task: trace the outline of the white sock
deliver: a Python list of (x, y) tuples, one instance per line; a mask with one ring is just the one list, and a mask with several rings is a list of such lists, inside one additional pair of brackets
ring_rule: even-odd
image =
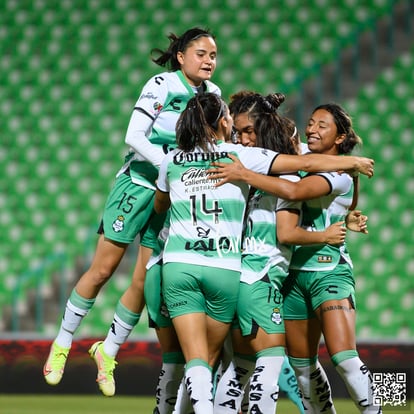
[(366, 414), (381, 413), (381, 407), (373, 405), (372, 376), (365, 364), (361, 361), (359, 357), (351, 357), (353, 358), (346, 359), (340, 362), (336, 365), (336, 370), (345, 382), (348, 392), (361, 413)]
[(186, 364), (185, 379), (185, 383), (195, 414), (213, 414), (213, 396), (212, 371), (207, 362), (199, 359), (193, 359)]
[(240, 409), (245, 388), (255, 367), (255, 363), (253, 360), (241, 358), (238, 356), (234, 356), (228, 367), (221, 377), (216, 389), (214, 404), (214, 413), (217, 414), (238, 413)]
[(254, 372), (250, 379), (249, 396), (249, 413), (275, 413), (279, 391), (278, 381), (282, 365), (284, 361), (284, 356), (275, 356), (259, 356), (256, 362), (256, 367)]
[(116, 357), (120, 347), (126, 342), (131, 332), (139, 321), (141, 314), (132, 312), (121, 303), (121, 301), (118, 301), (115, 311), (114, 317), (111, 326), (105, 339), (103, 345), (104, 350), (106, 354), (112, 357)]
[(185, 378), (183, 377), (178, 390), (177, 395), (176, 403), (174, 409), (173, 414), (194, 414), (194, 413), (187, 390), (185, 386)]
[(178, 389), (184, 374), (184, 363), (168, 363), (164, 362), (161, 368), (157, 384), (156, 395), (158, 414), (170, 414), (172, 413), (176, 402)]
[(103, 343), (103, 347), (106, 354), (114, 358), (117, 354), (121, 345), (125, 343), (135, 325), (133, 326), (126, 323), (120, 319), (115, 313), (113, 321), (106, 337)]
[[(310, 414), (337, 414), (333, 403), (330, 384), (325, 371), (319, 361), (319, 360), (292, 358), (290, 356), (289, 360), (296, 374), (297, 379), (302, 395), (302, 400), (306, 412)], [(298, 365), (297, 361), (303, 361), (306, 365), (302, 363)]]
[(84, 316), (88, 313), (88, 309), (82, 309), (72, 304), (69, 298), (67, 302), (66, 306), (59, 331), (55, 341), (60, 347), (70, 348), (72, 344), (73, 339), (73, 335), (76, 330), (79, 326)]

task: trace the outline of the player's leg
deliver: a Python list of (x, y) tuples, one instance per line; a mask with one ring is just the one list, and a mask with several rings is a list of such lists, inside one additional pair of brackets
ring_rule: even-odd
[(323, 325), (323, 331), (326, 345), (332, 361), (337, 371), (344, 381), (348, 391), (355, 404), (362, 413), (378, 413), (381, 408), (373, 405), (372, 379), (370, 371), (360, 358), (356, 348), (355, 339), (355, 311), (353, 307), (353, 301), (348, 299), (324, 302), (320, 308)]
[(255, 369), (256, 357), (254, 352), (250, 345), (249, 341), (242, 336), (240, 328), (237, 322), (232, 330), (232, 341), (234, 354), (232, 359), (226, 370), (222, 374), (217, 386), (214, 401), (214, 412), (217, 414), (231, 414), (238, 413), (241, 406), (244, 395), (248, 392), (247, 387), (250, 377)]
[(212, 368), (209, 364), (209, 353), (207, 335), (207, 323), (205, 311), (205, 297), (200, 288), (200, 273), (203, 267), (178, 263), (164, 263), (162, 273), (162, 293), (175, 329), (186, 363), (184, 378), (186, 389), (191, 399), (195, 413), (212, 414)]
[(377, 413), (380, 408), (373, 405), (372, 376), (365, 364), (360, 359), (356, 347), (355, 323), (356, 319), (354, 281), (352, 270), (346, 262), (338, 265), (334, 272), (325, 272), (319, 283), (321, 290), (320, 304), (316, 309), (316, 314), (320, 320), (327, 350), (336, 369), (344, 381), (351, 397), (361, 413)]
[(318, 359), (318, 352), (321, 335), (321, 325), (313, 310), (312, 306), (307, 298), (313, 294), (308, 291), (308, 282), (312, 277), (306, 272), (291, 271), (289, 276), (284, 286), (284, 306), (287, 349), (290, 363), (295, 372), (302, 397), (302, 402), (305, 408), (305, 412), (314, 413), (335, 413), (329, 381), (325, 372)]
[(184, 373), (186, 389), (193, 404), (195, 414), (203, 413), (208, 414), (213, 413), (212, 396), (212, 368), (209, 362), (209, 352), (207, 336), (207, 316), (202, 313), (190, 313), (173, 318), (173, 322), (186, 362), (185, 373)]
[(106, 353), (112, 357), (115, 358), (122, 344), (126, 342), (132, 330), (139, 321), (143, 309), (145, 305), (144, 294), (144, 285), (146, 270), (146, 265), (152, 252), (151, 248), (140, 245), (138, 251), (138, 257), (134, 269), (131, 284), (123, 294), (117, 304), (111, 326), (103, 343), (103, 347)]
[(307, 320), (285, 320), (287, 342), (287, 346), (289, 357), (289, 361), (296, 374), (297, 379), (302, 395), (302, 401), (305, 407), (306, 412), (313, 413), (336, 413), (333, 404), (330, 385), (326, 373), (318, 359), (318, 349), (321, 335), (320, 324), (318, 318), (314, 318)]
[(80, 325), (83, 319), (92, 307), (101, 288), (111, 276), (121, 260), (126, 250), (127, 245), (110, 241), (101, 235), (98, 240), (95, 254), (91, 266), (82, 276), (74, 288), (67, 302), (59, 331), (51, 347), (49, 355), (44, 367), (44, 372), (45, 380), (51, 385), (55, 385), (59, 383), (62, 378), (67, 357), (72, 344), (74, 334)]
[[(284, 334), (273, 334), (275, 335), (264, 334), (267, 338), (273, 336), (272, 341), (269, 340), (261, 350), (257, 350), (256, 355), (256, 364), (255, 369), (250, 379), (249, 394), (249, 412), (275, 412), (277, 404), (279, 392), (279, 387), (278, 382), (285, 355), (284, 340)], [(257, 339), (261, 335), (258, 331)], [(264, 331), (259, 328), (260, 332)]]
[(163, 269), (163, 293), (186, 361), (185, 378), (185, 384), (196, 414), (201, 413), (205, 414), (213, 413), (213, 393), (212, 370), (218, 360), (226, 336), (228, 332), (235, 313), (239, 281), (239, 272), (193, 265), (181, 265), (177, 263), (167, 263)]
[[(145, 266), (148, 259), (153, 250), (140, 246), (137, 260), (132, 277), (133, 281), (134, 289), (128, 288), (116, 305), (115, 312), (110, 328), (104, 341), (99, 341), (93, 344), (89, 351), (97, 366), (98, 371), (96, 380), (100, 389), (105, 396), (113, 396), (115, 392), (114, 370), (117, 364), (115, 359), (121, 345), (125, 343), (133, 329), (139, 321), (142, 310), (145, 304), (143, 297), (143, 285), (146, 271)], [(132, 291), (136, 292), (137, 297), (131, 300), (134, 306), (128, 306), (123, 303), (131, 299)], [(129, 309), (133, 307), (134, 311)]]
[[(255, 370), (250, 378), (249, 393), (249, 412), (275, 412), (279, 393), (278, 379), (285, 356), (285, 333), (283, 307), (283, 298), (277, 286), (280, 279), (285, 277), (285, 273), (280, 271), (278, 267), (270, 269), (264, 277), (252, 284), (240, 283), (239, 300), (237, 310), (242, 333), (246, 341), (248, 340), (256, 358)], [(261, 306), (252, 306), (253, 303)]]
[[(171, 414), (176, 404), (178, 390), (183, 379), (185, 362), (177, 336), (174, 329), (167, 309), (163, 299), (161, 285), (162, 284), (161, 273), (162, 269), (161, 250), (159, 254), (152, 257), (147, 270), (144, 287), (145, 300), (148, 314), (149, 324), (150, 328), (155, 328), (160, 345), (162, 356), (162, 364), (158, 379), (156, 391), (156, 406), (153, 413), (160, 414)], [(190, 402), (187, 406), (191, 407)]]
[(158, 414), (171, 414), (174, 410), (177, 400), (177, 396), (180, 385), (184, 375), (185, 360), (178, 341), (174, 328), (172, 327), (156, 328), (157, 336), (160, 343), (162, 354), (162, 364), (156, 390), (156, 409), (154, 412)]
[(279, 377), (279, 389), (286, 393), (289, 399), (297, 406), (300, 413), (305, 414), (300, 391), (296, 376), (294, 371), (290, 364), (287, 356), (285, 356), (281, 371)]
[(144, 291), (144, 287), (146, 275), (146, 267), (154, 249), (158, 248), (158, 235), (161, 229), (165, 219), (165, 214), (161, 215), (154, 215), (142, 230), (140, 244), (137, 258), (130, 285), (123, 294), (117, 304), (112, 322), (105, 339), (103, 342), (103, 348), (106, 354), (113, 358), (115, 358), (120, 348), (127, 340), (130, 334), (139, 321), (143, 309), (145, 305)]
[[(115, 358), (121, 345), (125, 343), (131, 332), (139, 321), (144, 304), (144, 296), (143, 291), (146, 269), (146, 264), (152, 252), (151, 243), (145, 246), (141, 243), (130, 286), (126, 290), (117, 304), (112, 322), (104, 341), (99, 341), (93, 344), (89, 351), (97, 366), (98, 371), (96, 380), (100, 389), (105, 396), (113, 396), (115, 392), (115, 382), (113, 372), (117, 364)], [(125, 209), (129, 213), (122, 216), (118, 215), (117, 222), (109, 226), (112, 217), (118, 212), (120, 203), (109, 203), (104, 216), (104, 232), (106, 237), (122, 239), (132, 242), (138, 234), (144, 235), (147, 230), (152, 219), (153, 210), (152, 209), (154, 194), (152, 190), (132, 184), (126, 180), (122, 193), (117, 197), (124, 201), (126, 193), (129, 200)], [(153, 237), (155, 243), (158, 232)]]

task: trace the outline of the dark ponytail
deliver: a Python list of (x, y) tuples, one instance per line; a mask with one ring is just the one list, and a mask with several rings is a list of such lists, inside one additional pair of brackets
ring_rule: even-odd
[(196, 147), (200, 147), (204, 151), (208, 151), (209, 147), (215, 144), (218, 122), (222, 117), (226, 115), (226, 106), (222, 99), (217, 95), (212, 93), (197, 94), (189, 100), (185, 110), (181, 114), (177, 123), (176, 130), (176, 138), (178, 148), (186, 152), (193, 151)]

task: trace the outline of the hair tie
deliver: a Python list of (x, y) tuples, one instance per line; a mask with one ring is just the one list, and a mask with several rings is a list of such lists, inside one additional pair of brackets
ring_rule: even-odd
[(264, 101), (263, 101), (265, 109), (269, 111), (270, 113), (277, 112), (274, 109), (273, 105), (265, 98), (264, 97)]
[(293, 132), (293, 133), (289, 139), (293, 139), (297, 134), (297, 129), (295, 125)]

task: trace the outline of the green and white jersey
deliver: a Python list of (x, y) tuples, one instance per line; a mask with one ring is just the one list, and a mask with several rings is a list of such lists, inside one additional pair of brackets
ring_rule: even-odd
[(218, 181), (208, 177), (205, 171), (210, 167), (210, 163), (215, 161), (226, 162), (232, 162), (228, 154), (236, 155), (246, 167), (257, 172), (267, 174), (270, 170), (277, 153), (259, 148), (250, 148), (228, 143), (218, 143), (207, 152), (197, 149), (193, 152), (186, 153), (177, 149), (167, 154), (161, 165), (157, 186), (160, 191), (169, 193), (171, 201), (170, 214), (170, 227), (169, 234), (164, 250), (163, 263), (176, 262), (208, 266), (240, 271), (241, 265), (241, 238), (243, 218), (249, 189), (249, 185), (242, 183), (228, 183), (216, 188), (214, 184)]
[[(262, 279), (268, 272), (270, 268), (277, 266), (287, 275), (293, 248), (292, 246), (279, 243), (277, 239), (276, 220), (276, 212), (280, 210), (301, 210), (301, 202), (291, 202), (273, 196), (260, 190), (256, 190), (248, 205), (248, 213), (243, 243), (241, 281), (245, 283), (250, 284)], [(294, 182), (300, 179), (297, 175), (285, 175), (280, 177)]]
[[(166, 154), (176, 147), (176, 140), (175, 131), (177, 120), (185, 108), (188, 102), (196, 94), (196, 89), (189, 84), (180, 70), (172, 72), (164, 72), (156, 75), (149, 79), (143, 88), (134, 108), (134, 111), (139, 111), (143, 113), (153, 120), (152, 126), (150, 131), (148, 131), (147, 137), (152, 144), (161, 149)], [(146, 160), (131, 148), (130, 152), (125, 156), (125, 163), (119, 172), (118, 176), (129, 168), (132, 182), (147, 187), (155, 189), (155, 181), (158, 175), (158, 168)], [(210, 92), (220, 95), (221, 91), (218, 86), (210, 81), (204, 81), (202, 87), (203, 91)]]
[[(347, 174), (340, 174), (333, 172), (331, 173), (317, 173), (327, 180), (331, 188), (330, 194), (319, 198), (306, 201), (302, 205), (302, 217), (301, 226), (309, 231), (323, 231), (332, 224), (340, 221), (344, 221), (352, 201), (353, 191), (353, 182), (351, 177)], [(337, 265), (342, 257), (352, 268), (352, 262), (344, 242), (342, 246), (322, 245), (295, 246), (291, 262), (290, 268), (299, 270), (310, 271), (326, 271), (334, 269)]]

